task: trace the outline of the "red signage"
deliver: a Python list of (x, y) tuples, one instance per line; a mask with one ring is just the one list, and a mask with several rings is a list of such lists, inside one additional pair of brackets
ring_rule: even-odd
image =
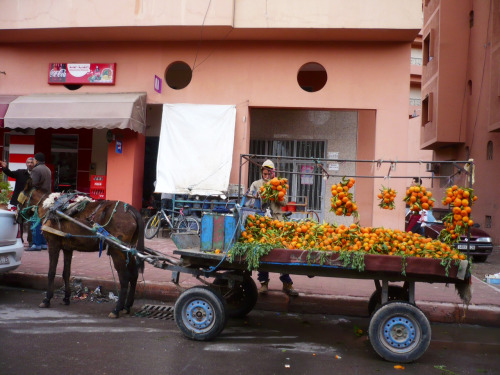
[(49, 63), (49, 73), (48, 84), (67, 84), (90, 85), (115, 85), (116, 67), (116, 63)]

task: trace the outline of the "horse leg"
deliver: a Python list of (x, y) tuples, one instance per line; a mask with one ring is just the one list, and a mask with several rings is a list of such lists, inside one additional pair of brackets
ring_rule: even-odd
[(63, 300), (63, 304), (65, 305), (69, 305), (70, 303), (71, 292), (69, 279), (70, 281), (71, 267), (72, 255), (72, 251), (63, 250), (64, 260), (64, 265), (63, 274), (62, 274), (65, 287), (65, 296)]
[(54, 290), (54, 281), (59, 257), (60, 247), (55, 246), (52, 242), (48, 245), (49, 261), (48, 284), (46, 293), (46, 297), (44, 298), (42, 302), (39, 306), (41, 308), (46, 308), (50, 307), (50, 300), (52, 299)]
[(119, 311), (123, 310), (127, 293), (129, 283), (129, 279), (130, 279), (126, 264), (127, 260), (121, 250), (116, 249), (110, 250), (111, 256), (112, 257), (115, 269), (117, 271), (120, 284), (120, 289), (117, 303), (114, 310), (107, 316), (110, 318), (119, 318)]
[(135, 295), (138, 277), (138, 269), (136, 261), (131, 259), (129, 265), (128, 264), (129, 280), (129, 286), (128, 293), (126, 301), (125, 306), (124, 308), (127, 314), (130, 314), (131, 307), (132, 307), (135, 299)]

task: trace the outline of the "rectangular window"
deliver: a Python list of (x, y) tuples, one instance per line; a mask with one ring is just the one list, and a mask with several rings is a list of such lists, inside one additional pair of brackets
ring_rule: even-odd
[(492, 217), (487, 215), (485, 217), (485, 228), (491, 228), (492, 226)]
[(424, 39), (423, 42), (423, 65), (427, 65), (429, 62), (433, 60), (434, 54), (434, 36), (435, 32), (432, 28), (430, 31)]
[[(279, 171), (279, 176), (287, 178), (289, 182), (289, 201), (298, 197), (306, 197), (308, 205), (308, 210), (321, 211), (323, 206), (324, 192), (323, 182), (320, 170), (313, 161), (280, 160), (279, 156), (314, 158), (326, 158), (326, 141), (290, 140), (251, 140), (249, 154), (262, 155), (273, 155), (272, 160)], [(260, 173), (260, 164), (265, 160), (256, 160), (258, 165), (252, 163), (249, 167), (249, 183), (261, 178)], [(311, 166), (314, 174), (320, 175), (309, 176), (308, 180), (301, 179), (301, 172), (305, 170), (310, 170)]]
[(427, 123), (432, 122), (433, 106), (433, 93), (429, 93), (422, 101), (422, 126), (426, 125)]

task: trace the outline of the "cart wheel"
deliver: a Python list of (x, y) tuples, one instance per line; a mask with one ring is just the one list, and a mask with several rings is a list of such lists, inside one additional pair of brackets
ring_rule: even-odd
[(221, 291), (222, 296), (225, 298), (227, 304), (228, 316), (231, 318), (241, 318), (246, 316), (254, 307), (257, 302), (258, 296), (258, 290), (254, 281), (250, 276), (245, 276), (242, 282), (236, 282), (234, 288), (229, 288), (228, 281), (227, 279), (216, 279), (213, 284), (214, 288)]
[(191, 217), (186, 217), (184, 218), (178, 222), (177, 228), (176, 228), (178, 233), (184, 233), (188, 232), (195, 233), (199, 233), (199, 224), (197, 220)]
[(216, 337), (224, 328), (227, 320), (225, 304), (223, 297), (216, 291), (204, 286), (198, 286), (189, 289), (182, 293), (175, 304), (174, 311), (175, 320), (178, 327), (185, 336), (191, 339), (199, 341), (207, 341)]
[(415, 361), (423, 355), (429, 346), (431, 338), (431, 329), (429, 321), (422, 311), (415, 306), (405, 302), (392, 302), (384, 305), (374, 313), (369, 325), (369, 337), (373, 348), (381, 357), (388, 361), (404, 363)]
[[(390, 285), (388, 288), (388, 300), (391, 301), (399, 300), (402, 301), (409, 301), (409, 294), (407, 290), (400, 286), (394, 285)], [(368, 308), (369, 314), (370, 316), (381, 306), (382, 302), (381, 294), (381, 290), (375, 290), (372, 294), (369, 301)]]
[(145, 227), (145, 238), (150, 239), (152, 239), (158, 232), (161, 225), (161, 217), (160, 213), (157, 213), (149, 219)]

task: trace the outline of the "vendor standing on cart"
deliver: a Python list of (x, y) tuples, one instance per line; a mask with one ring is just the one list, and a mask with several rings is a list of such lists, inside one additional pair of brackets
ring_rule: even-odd
[[(260, 195), (260, 188), (271, 179), (274, 177), (274, 163), (270, 160), (266, 160), (261, 167), (261, 174), (262, 178), (253, 182), (251, 185), (249, 190), (252, 195), (256, 197)], [(268, 204), (271, 211), (272, 217), (279, 220), (283, 220), (283, 217), (281, 208), (287, 205), (288, 199), (286, 194), (283, 201), (273, 201)], [(293, 284), (292, 280), (288, 274), (281, 274), (280, 279), (283, 284), (283, 292), (291, 296), (298, 296), (298, 292), (293, 289)], [(268, 292), (269, 276), (269, 272), (258, 272), (258, 280), (261, 284), (259, 291), (260, 294), (264, 294)], [(262, 209), (264, 212), (264, 205)]]

